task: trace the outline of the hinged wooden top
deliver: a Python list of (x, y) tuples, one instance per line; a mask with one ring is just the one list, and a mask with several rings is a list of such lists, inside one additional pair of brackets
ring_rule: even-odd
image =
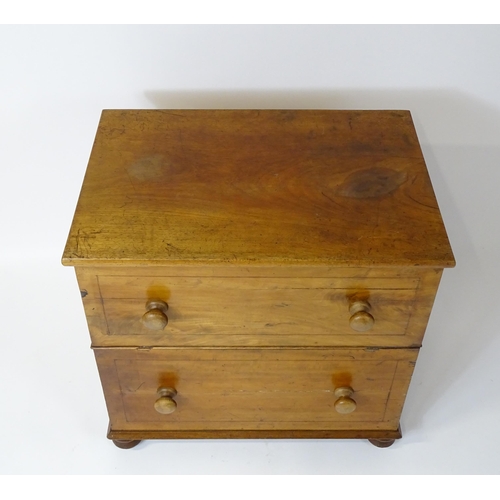
[(65, 265), (127, 264), (142, 265), (178, 263), (301, 264), (340, 266), (422, 266), (449, 267), (455, 265), (453, 256), (409, 111), (243, 110), (105, 110), (102, 115), (63, 258)]

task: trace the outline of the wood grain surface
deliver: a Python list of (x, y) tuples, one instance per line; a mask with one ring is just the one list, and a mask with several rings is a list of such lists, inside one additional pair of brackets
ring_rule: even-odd
[(65, 265), (127, 264), (136, 265), (219, 263), (257, 264), (323, 264), (337, 266), (454, 266), (454, 260), (410, 114), (405, 111), (241, 110), (105, 110), (102, 115), (63, 259)]
[[(112, 424), (114, 429), (151, 431), (158, 430), (269, 430), (398, 429), (399, 416), (416, 359), (418, 350), (387, 349), (372, 352), (360, 349), (269, 349), (263, 350), (241, 349), (154, 349), (94, 349)], [(176, 388), (176, 412), (164, 416), (153, 408), (157, 397), (157, 389), (162, 386)], [(358, 406), (353, 413), (341, 414), (335, 411), (335, 388), (347, 385), (354, 389), (353, 398)]]
[[(78, 268), (77, 272), (93, 345), (98, 346), (332, 346), (360, 346), (415, 347), (421, 343), (441, 274), (441, 270), (411, 268), (407, 269), (373, 270), (351, 268), (309, 269), (309, 275), (294, 266), (277, 268), (250, 268), (253, 273), (249, 278), (249, 269), (236, 267), (219, 269), (197, 268), (200, 276), (182, 276), (183, 269), (175, 267), (148, 268)], [(376, 323), (370, 331), (358, 332), (350, 328), (349, 304), (356, 299), (368, 300)], [(168, 323), (162, 331), (149, 330), (141, 321), (148, 299), (159, 299), (168, 303)]]

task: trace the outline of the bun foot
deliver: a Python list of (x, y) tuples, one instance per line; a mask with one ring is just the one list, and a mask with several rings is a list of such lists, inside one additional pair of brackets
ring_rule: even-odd
[(394, 444), (395, 440), (396, 439), (387, 438), (383, 439), (368, 439), (369, 442), (375, 446), (381, 448), (385, 448), (389, 447)]
[(113, 440), (113, 442), (118, 448), (125, 449), (130, 449), (138, 445), (141, 441), (142, 440)]

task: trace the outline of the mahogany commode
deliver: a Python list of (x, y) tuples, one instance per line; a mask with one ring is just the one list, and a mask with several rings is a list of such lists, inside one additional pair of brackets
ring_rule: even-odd
[(200, 438), (362, 438), (384, 448), (400, 437), (400, 416), (443, 269), (455, 263), (409, 111), (249, 110), (105, 110), (102, 114), (62, 262), (75, 268), (110, 420), (108, 435), (118, 447), (132, 447), (143, 439)]

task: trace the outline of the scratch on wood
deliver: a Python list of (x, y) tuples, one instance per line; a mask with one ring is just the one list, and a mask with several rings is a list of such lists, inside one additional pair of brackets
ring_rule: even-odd
[(146, 382), (142, 382), (136, 389), (131, 391), (132, 392), (137, 392), (145, 383)]
[(409, 198), (416, 203), (424, 207), (434, 210), (438, 210), (438, 208), (439, 207), (435, 206), (428, 205), (414, 198), (410, 195), (408, 195)]
[(103, 230), (86, 232), (80, 229), (79, 228), (77, 232), (76, 237), (76, 253), (78, 257), (83, 258), (88, 255), (92, 247), (92, 240), (96, 238), (97, 235), (102, 233)]

